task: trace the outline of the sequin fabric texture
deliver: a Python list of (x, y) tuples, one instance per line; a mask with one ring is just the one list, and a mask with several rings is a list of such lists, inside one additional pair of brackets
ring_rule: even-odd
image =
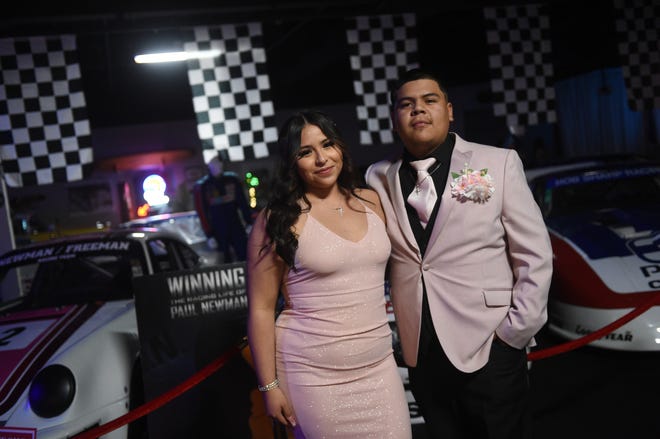
[(365, 236), (356, 243), (340, 237), (309, 215), (300, 236), (296, 259), (297, 271), (290, 271), (287, 282), (289, 304), (276, 321), (277, 369), (282, 388), (293, 405), (298, 425), (294, 432), (296, 439), (384, 438), (411, 439), (411, 428), (408, 408), (403, 386), (392, 353), (392, 339), (386, 313), (383, 281), (390, 245), (383, 221), (366, 207), (368, 226)]

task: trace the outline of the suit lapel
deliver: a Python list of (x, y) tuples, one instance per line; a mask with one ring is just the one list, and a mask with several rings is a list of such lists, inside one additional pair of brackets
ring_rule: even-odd
[(401, 185), (399, 177), (399, 170), (402, 164), (402, 160), (400, 159), (389, 167), (386, 174), (388, 195), (390, 200), (392, 200), (394, 211), (397, 215), (397, 223), (401, 233), (411, 246), (419, 250), (418, 244), (412, 230), (407, 213)]
[(433, 230), (429, 239), (428, 248), (432, 248), (439, 235), (444, 229), (448, 221), (449, 216), (456, 203), (451, 194), (451, 182), (453, 181), (452, 172), (456, 172), (465, 167), (466, 163), (469, 165), (472, 155), (472, 151), (466, 149), (464, 141), (456, 134), (456, 142), (452, 154), (450, 164), (449, 173), (445, 187), (442, 193), (440, 206), (438, 210)]

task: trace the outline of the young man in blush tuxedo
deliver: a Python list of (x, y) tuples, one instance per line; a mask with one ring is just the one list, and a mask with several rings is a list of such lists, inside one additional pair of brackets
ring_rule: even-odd
[(409, 369), (411, 389), (423, 415), (430, 437), (448, 439), (526, 439), (531, 437), (531, 416), (528, 410), (529, 387), (526, 349), (535, 345), (535, 336), (547, 320), (547, 299), (552, 273), (552, 252), (546, 227), (526, 181), (522, 163), (515, 150), (468, 142), (449, 129), (453, 116), (453, 107), (441, 82), (432, 72), (414, 69), (404, 73), (391, 92), (391, 118), (394, 130), (404, 145), (402, 156), (395, 161), (384, 160), (369, 166), (365, 176), (367, 184), (379, 193), (387, 219), (387, 231), (392, 243), (390, 262), (391, 293), (404, 359)]

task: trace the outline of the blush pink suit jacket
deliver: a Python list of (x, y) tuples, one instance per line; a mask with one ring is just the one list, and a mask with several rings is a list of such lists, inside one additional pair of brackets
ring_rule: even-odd
[[(536, 345), (534, 337), (547, 320), (547, 299), (552, 273), (552, 252), (546, 227), (526, 181), (522, 163), (516, 151), (468, 142), (456, 135), (447, 183), (441, 195), (441, 202), (425, 255), (421, 255), (409, 222), (398, 174), (402, 162), (381, 161), (370, 166), (365, 175), (367, 184), (379, 193), (386, 214), (388, 234), (391, 240), (390, 275), (392, 299), (405, 362), (410, 366), (416, 366), (422, 307), (422, 277), (426, 285), (430, 309), (437, 336), (449, 359), (460, 371), (474, 372), (486, 364), (495, 333), (509, 345), (522, 349)], [(475, 170), (486, 168), (494, 181), (495, 193), (485, 202), (459, 201), (451, 195), (452, 172), (460, 172), (466, 165)]]

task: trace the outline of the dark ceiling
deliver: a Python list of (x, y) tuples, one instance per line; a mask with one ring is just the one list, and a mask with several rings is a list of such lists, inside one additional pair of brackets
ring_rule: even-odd
[[(27, 1), (15, 2), (10, 6), (5, 4), (0, 20), (0, 38), (70, 33), (77, 35), (80, 62), (91, 123), (97, 127), (191, 119), (194, 113), (185, 64), (155, 65), (135, 65), (132, 57), (139, 52), (167, 47), (181, 42), (181, 34), (195, 26), (257, 21), (262, 23), (273, 100), (276, 108), (295, 108), (353, 102), (352, 77), (345, 40), (344, 19), (352, 16), (416, 12), (420, 59), (422, 66), (443, 69), (445, 82), (451, 85), (489, 81), (482, 14), (483, 6), (535, 3), (517, 0), (475, 0), (420, 2), (376, 0), (323, 0), (301, 1), (250, 0), (232, 1), (191, 0), (183, 1), (163, 0), (63, 2)], [(611, 8), (601, 7), (602, 3), (551, 0), (553, 18), (556, 24), (552, 41), (562, 54), (556, 61), (558, 78), (615, 64), (610, 30), (600, 28), (611, 20), (602, 18)], [(589, 32), (584, 32), (584, 24), (589, 22)], [(565, 14), (569, 4), (571, 13)]]
[(219, 0), (189, 0), (185, 1), (165, 0), (114, 1), (64, 2), (43, 1), (29, 2), (14, 2), (9, 8), (6, 4), (0, 19), (0, 36), (26, 35), (37, 31), (45, 33), (65, 32), (86, 33), (134, 31), (138, 30), (178, 28), (186, 26), (255, 21), (268, 22), (338, 18), (358, 15), (406, 12), (459, 10), (487, 5), (533, 3), (517, 0), (502, 1), (464, 0), (457, 2), (440, 1), (414, 3), (388, 0), (312, 0), (308, 1), (244, 0), (235, 1)]
[[(0, 14), (0, 37), (14, 37), (59, 34), (76, 34), (80, 61), (91, 123), (95, 126), (109, 126), (189, 119), (193, 117), (192, 102), (185, 64), (154, 65), (136, 65), (133, 61), (134, 54), (147, 51), (168, 50), (181, 43), (181, 33), (195, 26), (260, 21), (269, 37), (264, 39), (271, 79), (277, 103), (286, 107), (317, 105), (320, 101), (329, 104), (354, 99), (351, 88), (336, 85), (351, 83), (351, 75), (344, 47), (327, 47), (333, 33), (338, 41), (345, 39), (334, 22), (353, 15), (386, 13), (401, 11), (401, 2), (372, 0), (292, 1), (257, 0), (226, 1), (196, 0), (179, 1), (163, 0), (64, 2), (38, 1), (36, 2), (16, 2)], [(331, 70), (335, 70), (330, 80), (319, 81)], [(305, 74), (291, 75), (292, 69)], [(304, 93), (291, 93), (295, 90), (308, 90)]]

